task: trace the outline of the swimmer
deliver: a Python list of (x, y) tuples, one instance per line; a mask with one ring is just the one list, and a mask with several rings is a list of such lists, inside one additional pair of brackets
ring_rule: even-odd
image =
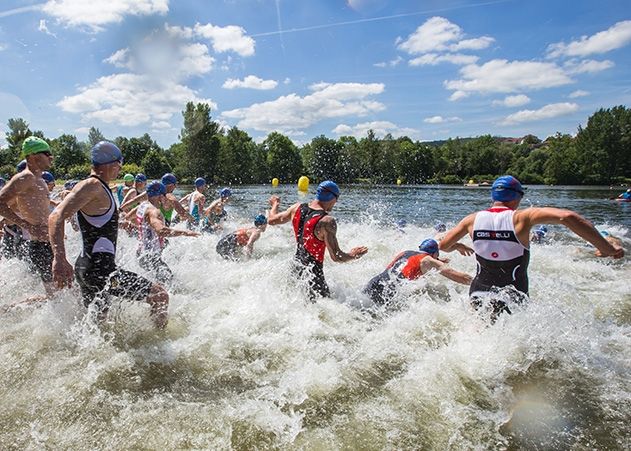
[(212, 202), (204, 211), (204, 231), (215, 233), (222, 230), (220, 223), (221, 220), (225, 220), (227, 213), (224, 207), (230, 199), (232, 192), (229, 188), (223, 188), (220, 192), (220, 197)]
[[(26, 168), (12, 177), (10, 181), (0, 191), (0, 216), (4, 217), (8, 223), (20, 227), (20, 233), (11, 237), (14, 247), (9, 252), (17, 253), (16, 242), (24, 246), (28, 263), (32, 271), (39, 275), (43, 283), (47, 298), (51, 297), (55, 290), (53, 285), (52, 270), (53, 253), (48, 239), (49, 191), (47, 184), (42, 175), (52, 164), (53, 157), (48, 143), (42, 139), (31, 135), (23, 141), (22, 152), (26, 162)], [(6, 242), (3, 250), (7, 250)], [(41, 300), (46, 298), (37, 297)]]
[(139, 232), (139, 246), (137, 252), (138, 262), (142, 268), (155, 274), (157, 280), (162, 283), (169, 283), (172, 278), (172, 271), (162, 259), (162, 254), (166, 237), (187, 236), (199, 236), (199, 233), (188, 230), (180, 230), (171, 228), (166, 225), (161, 209), (166, 200), (166, 186), (161, 181), (153, 181), (147, 185), (146, 190), (147, 200), (141, 203), (135, 210), (137, 225)]
[(339, 187), (332, 181), (324, 181), (318, 186), (315, 199), (308, 203), (296, 203), (283, 212), (278, 212), (280, 201), (279, 196), (272, 196), (269, 201), (271, 208), (268, 218), (268, 224), (275, 225), (292, 222), (297, 246), (294, 261), (295, 274), (299, 278), (306, 277), (309, 288), (309, 297), (312, 302), (317, 295), (329, 297), (330, 291), (324, 277), (323, 266), (325, 251), (328, 250), (330, 256), (333, 261), (342, 263), (358, 259), (367, 253), (368, 247), (362, 246), (353, 248), (347, 253), (340, 249), (337, 239), (337, 223), (335, 219), (330, 213), (337, 202), (340, 195)]
[[(134, 179), (133, 185), (128, 189), (123, 201), (120, 205), (123, 211), (128, 211), (138, 206), (138, 203), (129, 202), (129, 200), (134, 198), (140, 194), (143, 193), (147, 184), (147, 177), (143, 174), (137, 174)], [(125, 209), (121, 206), (125, 204)]]
[(457, 226), (450, 230), (439, 244), (441, 249), (446, 249), (467, 234), (471, 236), (478, 266), (477, 273), (470, 287), (470, 296), (474, 307), (480, 307), (482, 298), (489, 298), (491, 302), (493, 320), (502, 312), (511, 313), (505, 301), (487, 296), (501, 288), (511, 286), (519, 293), (518, 298), (526, 299), (528, 294), (528, 266), (530, 257), (529, 242), (531, 228), (539, 224), (558, 224), (563, 225), (594, 245), (605, 256), (620, 258), (624, 255), (623, 249), (606, 241), (588, 220), (570, 210), (547, 207), (533, 207), (517, 210), (524, 195), (524, 191), (519, 181), (510, 175), (505, 175), (495, 180), (491, 189), (492, 205), (490, 209), (470, 214), (463, 219)]
[(467, 274), (452, 269), (439, 259), (439, 246), (437, 241), (433, 239), (426, 239), (419, 245), (419, 251), (410, 250), (399, 253), (390, 263), (384, 271), (371, 279), (363, 290), (376, 305), (383, 305), (389, 303), (396, 294), (400, 285), (407, 280), (415, 280), (433, 269), (437, 270), (442, 276), (461, 284), (470, 285), (472, 278)]
[(135, 178), (133, 174), (128, 173), (123, 176), (123, 183), (115, 185), (112, 189), (113, 192), (116, 192), (119, 205), (123, 206), (123, 202), (127, 194), (134, 184)]
[[(192, 220), (193, 218), (180, 203), (180, 201), (173, 193), (177, 186), (177, 179), (173, 173), (166, 173), (161, 179), (162, 184), (166, 187), (166, 194), (164, 200), (159, 208), (163, 215), (167, 226), (171, 225), (175, 211), (181, 217), (182, 217)], [(145, 191), (139, 195), (132, 199), (131, 199), (121, 206), (121, 209), (125, 210), (128, 204), (140, 204), (140, 203), (147, 200), (147, 192)]]
[(201, 216), (202, 215), (206, 199), (205, 195), (203, 193), (207, 186), (205, 178), (199, 177), (195, 180), (195, 188), (193, 192), (188, 194), (179, 201), (182, 205), (188, 204), (188, 211), (190, 218), (187, 225), (189, 229), (196, 227), (199, 227)]
[(254, 218), (254, 227), (237, 229), (236, 231), (221, 238), (216, 247), (217, 252), (224, 258), (230, 260), (237, 260), (242, 257), (251, 258), (254, 243), (260, 238), (261, 233), (265, 232), (267, 225), (267, 219), (264, 215), (260, 214)]
[(51, 211), (57, 206), (59, 202), (52, 196), (53, 191), (55, 187), (55, 179), (53, 175), (47, 171), (42, 172), (42, 177), (46, 183), (49, 193), (49, 197), (50, 205), (49, 207)]
[[(49, 220), (49, 232), (54, 254), (53, 267), (53, 278), (59, 288), (71, 286), (74, 275), (82, 292), (83, 302), (86, 307), (92, 304), (98, 309), (100, 319), (104, 318), (109, 308), (111, 295), (149, 304), (153, 321), (157, 328), (164, 328), (168, 321), (168, 311), (169, 295), (162, 286), (136, 274), (117, 267), (115, 261), (118, 232), (118, 210), (116, 201), (109, 187), (109, 183), (117, 178), (123, 161), (122, 153), (115, 144), (102, 140), (90, 150), (92, 165), (91, 175), (76, 185), (72, 191), (51, 214)], [(76, 262), (74, 270), (67, 260), (64, 239), (64, 221), (77, 213), (83, 244), (81, 253)]]
[(626, 192), (623, 193), (618, 196), (617, 199), (619, 199), (627, 201), (631, 201), (631, 188), (629, 189), (627, 189)]

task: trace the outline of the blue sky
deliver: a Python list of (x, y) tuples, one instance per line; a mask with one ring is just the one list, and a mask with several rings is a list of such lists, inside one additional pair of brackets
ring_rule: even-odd
[(182, 125), (181, 111), (188, 100), (210, 102), (213, 119), (227, 126), (237, 125), (259, 141), (272, 131), (284, 133), (300, 145), (321, 134), (334, 138), (344, 135), (365, 136), (367, 130), (424, 140), (481, 135), (523, 136), (529, 132), (544, 138), (558, 131), (573, 134), (597, 108), (631, 104), (631, 10), (629, 1), (574, 1), (354, 0), (52, 0), (41, 2), (2, 0), (0, 8), (0, 146), (4, 141), (8, 117), (22, 117), (50, 138), (69, 132), (84, 140), (91, 125), (100, 129), (106, 137), (137, 136), (147, 132), (164, 147), (176, 142)]

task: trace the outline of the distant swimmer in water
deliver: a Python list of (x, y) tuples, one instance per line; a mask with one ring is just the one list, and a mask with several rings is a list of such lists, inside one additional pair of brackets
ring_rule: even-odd
[(126, 195), (129, 191), (134, 185), (135, 178), (133, 174), (128, 173), (124, 175), (122, 184), (117, 184), (112, 190), (116, 193), (119, 205), (123, 206), (122, 205)]
[(46, 183), (49, 193), (49, 199), (50, 205), (49, 207), (51, 211), (58, 205), (59, 201), (53, 196), (53, 192), (55, 188), (55, 179), (52, 173), (46, 171), (42, 172), (42, 177)]
[(546, 241), (546, 236), (548, 232), (548, 228), (544, 225), (538, 225), (532, 232), (530, 236), (530, 239), (531, 243), (544, 244)]
[[(22, 142), (22, 153), (26, 161), (26, 168), (12, 177), (10, 181), (0, 190), (0, 216), (4, 217), (8, 222), (20, 228), (20, 234), (12, 237), (15, 243), (23, 241), (23, 245), (26, 251), (27, 260), (32, 271), (39, 275), (43, 283), (47, 297), (51, 297), (55, 290), (53, 285), (52, 268), (53, 255), (48, 236), (48, 219), (50, 212), (49, 189), (42, 175), (52, 165), (53, 157), (48, 143), (42, 139), (31, 135)], [(19, 252), (15, 248), (10, 252)], [(43, 300), (40, 296), (36, 300)]]
[(154, 181), (146, 186), (147, 199), (132, 211), (135, 215), (139, 232), (139, 246), (137, 252), (138, 261), (141, 267), (147, 271), (154, 273), (156, 278), (159, 282), (166, 283), (170, 282), (172, 278), (172, 271), (162, 259), (162, 254), (166, 237), (187, 236), (194, 237), (200, 235), (195, 231), (174, 229), (167, 226), (161, 209), (166, 199), (167, 190), (164, 184), (159, 181)]
[(458, 283), (469, 285), (473, 279), (469, 275), (452, 269), (439, 259), (439, 246), (437, 241), (433, 239), (426, 239), (419, 245), (419, 251), (410, 250), (399, 253), (390, 263), (383, 272), (371, 279), (363, 290), (375, 304), (380, 305), (388, 304), (396, 294), (401, 284), (407, 281), (415, 280), (435, 269), (443, 276)]
[[(143, 174), (137, 174), (134, 179), (134, 185), (128, 189), (126, 193), (122, 203), (120, 203), (122, 212), (123, 211), (129, 211), (137, 206), (140, 203), (128, 202), (144, 192), (147, 184), (147, 177)], [(125, 209), (121, 206), (125, 205)]]
[(222, 229), (220, 222), (226, 219), (227, 213), (224, 207), (229, 201), (232, 195), (232, 191), (228, 188), (223, 188), (220, 192), (220, 197), (212, 202), (204, 211), (204, 221), (203, 230), (207, 232), (214, 233), (220, 232)]
[(627, 189), (626, 192), (623, 193), (619, 195), (616, 199), (617, 200), (625, 201), (627, 202), (631, 202), (631, 188), (629, 189)]
[[(109, 308), (111, 295), (149, 304), (153, 321), (157, 328), (163, 328), (167, 325), (169, 296), (162, 286), (136, 274), (117, 267), (115, 260), (118, 232), (118, 206), (108, 184), (118, 176), (123, 160), (121, 150), (111, 142), (101, 141), (91, 148), (92, 171), (89, 177), (76, 185), (72, 191), (51, 214), (49, 220), (49, 231), (54, 253), (53, 276), (58, 288), (70, 286), (74, 275), (80, 287), (85, 307), (95, 305), (101, 319), (105, 317)], [(64, 239), (64, 221), (77, 213), (83, 244), (81, 253), (76, 261), (74, 270), (67, 260)]]
[(268, 224), (273, 225), (282, 224), (292, 221), (297, 246), (294, 261), (295, 274), (299, 278), (306, 278), (309, 288), (309, 298), (313, 301), (317, 295), (325, 297), (330, 296), (330, 291), (324, 277), (323, 266), (325, 252), (327, 249), (332, 260), (338, 262), (348, 262), (359, 258), (366, 254), (369, 248), (362, 246), (353, 248), (347, 253), (340, 249), (337, 239), (337, 221), (330, 214), (340, 195), (340, 191), (337, 185), (332, 181), (324, 181), (318, 186), (315, 199), (308, 203), (296, 203), (283, 212), (278, 212), (280, 201), (279, 196), (271, 196), (270, 201), (271, 209), (268, 218)]
[[(170, 226), (174, 217), (175, 211), (180, 217), (192, 220), (192, 217), (180, 203), (180, 201), (173, 193), (177, 186), (177, 179), (173, 173), (166, 173), (161, 179), (162, 184), (165, 186), (166, 190), (165, 198), (159, 207), (164, 217), (166, 226)], [(140, 203), (147, 200), (147, 193), (146, 191), (129, 200), (121, 206), (124, 211), (126, 207), (133, 204), (140, 205)]]
[(242, 228), (221, 238), (216, 247), (217, 252), (224, 258), (230, 260), (238, 260), (244, 257), (251, 258), (254, 243), (258, 240), (263, 232), (265, 232), (267, 225), (267, 219), (264, 215), (260, 214), (254, 218), (254, 227), (246, 228)]
[(621, 259), (624, 254), (623, 249), (606, 241), (590, 222), (578, 214), (569, 210), (546, 207), (541, 208), (533, 207), (517, 210), (525, 192), (519, 181), (510, 175), (506, 175), (495, 180), (491, 189), (492, 205), (490, 209), (468, 215), (454, 228), (450, 230), (439, 244), (441, 249), (449, 248), (467, 233), (471, 236), (478, 265), (477, 273), (470, 287), (470, 295), (474, 308), (480, 308), (487, 299), (491, 310), (491, 320), (494, 321), (501, 312), (511, 313), (508, 305), (496, 295), (503, 287), (511, 287), (518, 292), (514, 296), (517, 303), (527, 298), (528, 290), (529, 241), (531, 228), (538, 224), (558, 224), (563, 225), (594, 245), (603, 255)]
[[(605, 230), (601, 230), (600, 233), (603, 238), (613, 246), (622, 247), (622, 243), (621, 239), (612, 235), (607, 231)], [(597, 249), (594, 254), (598, 257), (602, 257), (604, 256), (601, 251)]]
[(195, 187), (193, 192), (183, 197), (180, 201), (183, 205), (188, 205), (188, 211), (190, 218), (187, 225), (189, 229), (195, 228), (199, 228), (206, 199), (205, 195), (203, 194), (207, 186), (206, 181), (203, 177), (199, 177), (194, 181)]

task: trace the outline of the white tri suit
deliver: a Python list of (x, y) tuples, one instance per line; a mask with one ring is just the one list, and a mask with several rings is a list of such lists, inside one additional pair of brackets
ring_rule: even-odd
[[(516, 290), (526, 295), (528, 294), (528, 277), (527, 272), (530, 254), (529, 249), (520, 242), (515, 231), (513, 218), (515, 211), (507, 207), (494, 207), (487, 210), (478, 212), (475, 217), (472, 236), (477, 263), (477, 273), (470, 287), (470, 295), (473, 305), (477, 307), (481, 305), (481, 298), (487, 293), (497, 292), (501, 288), (512, 286)], [(497, 299), (491, 299), (495, 317), (503, 311), (511, 313), (505, 302)], [(517, 293), (515, 297), (518, 302), (526, 297)]]

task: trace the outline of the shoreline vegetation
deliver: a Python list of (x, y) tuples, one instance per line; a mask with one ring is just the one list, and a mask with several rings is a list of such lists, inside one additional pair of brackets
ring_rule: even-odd
[(54, 155), (52, 172), (58, 180), (81, 179), (90, 173), (89, 148), (101, 140), (113, 141), (121, 150), (125, 161), (121, 173), (144, 173), (149, 178), (158, 179), (166, 172), (173, 172), (182, 184), (190, 184), (197, 176), (205, 177), (211, 184), (226, 185), (267, 184), (274, 178), (278, 178), (281, 184), (294, 184), (300, 176), (306, 175), (313, 181), (331, 179), (344, 184), (458, 185), (473, 186), (492, 182), (499, 175), (510, 173), (526, 184), (623, 186), (631, 184), (631, 109), (621, 106), (599, 110), (590, 116), (585, 127), (578, 126), (576, 136), (558, 133), (543, 140), (531, 134), (521, 137), (501, 137), (486, 135), (429, 142), (414, 141), (407, 137), (394, 138), (390, 134), (378, 139), (372, 129), (362, 138), (345, 136), (334, 139), (321, 135), (300, 146), (281, 133), (272, 132), (260, 143), (256, 143), (246, 132), (235, 127), (225, 129), (212, 119), (209, 105), (202, 103), (188, 103), (182, 113), (184, 121), (178, 142), (163, 150), (147, 133), (140, 137), (106, 137), (95, 127), (91, 128), (86, 142), (79, 141), (76, 136), (67, 133), (55, 138), (46, 137), (41, 131), (32, 131), (23, 118), (9, 118), (6, 139), (8, 146), (0, 149), (0, 176), (11, 177), (19, 160), (22, 141), (31, 134), (48, 140)]

